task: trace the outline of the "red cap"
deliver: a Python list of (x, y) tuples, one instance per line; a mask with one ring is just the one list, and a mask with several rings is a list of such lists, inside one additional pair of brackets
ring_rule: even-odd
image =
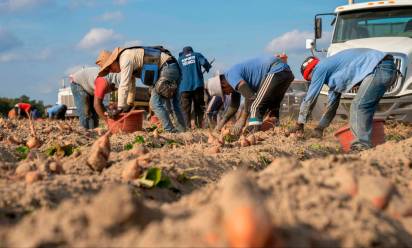
[(308, 78), (311, 73), (316, 65), (319, 63), (319, 59), (315, 57), (311, 57), (307, 62), (306, 60), (306, 66), (305, 63), (301, 66), (304, 67), (303, 72), (304, 73), (302, 73), (305, 80), (309, 81), (309, 79)]

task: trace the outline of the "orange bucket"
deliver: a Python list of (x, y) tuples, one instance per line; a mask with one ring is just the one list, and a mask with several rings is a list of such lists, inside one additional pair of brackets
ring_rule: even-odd
[[(351, 144), (354, 139), (354, 136), (350, 129), (348, 125), (346, 125), (335, 132), (335, 136), (341, 144), (343, 152), (348, 153), (350, 150)], [(381, 119), (374, 119), (373, 121), (372, 130), (372, 134), (371, 141), (373, 146), (380, 145), (378, 144), (383, 144), (385, 141), (385, 136), (384, 125), (385, 121)]]
[(128, 115), (126, 118), (120, 121), (109, 119), (107, 121), (108, 126), (112, 133), (117, 133), (121, 132), (126, 133), (131, 133), (136, 131), (140, 131), (142, 130), (143, 122), (143, 116), (144, 110), (134, 110), (128, 113), (124, 113), (120, 114), (119, 119), (120, 120), (123, 116)]

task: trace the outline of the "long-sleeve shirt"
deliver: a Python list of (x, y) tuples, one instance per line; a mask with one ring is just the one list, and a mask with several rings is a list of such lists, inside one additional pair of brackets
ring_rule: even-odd
[[(95, 80), (97, 76), (99, 71), (99, 67), (85, 67), (87, 68), (83, 68), (72, 74), (70, 76), (72, 83), (75, 83), (79, 85), (89, 94), (93, 96), (95, 93)], [(112, 83), (118, 86), (120, 82), (120, 78), (118, 74), (116, 73), (109, 73), (104, 77), (107, 81), (108, 83)]]
[(387, 54), (373, 49), (363, 48), (357, 48), (345, 50), (325, 59), (321, 60), (317, 66), (313, 69), (311, 83), (307, 93), (301, 105), (298, 122), (303, 124), (307, 122), (308, 117), (316, 103), (317, 98), (324, 84), (329, 85), (328, 99), (329, 105), (334, 105), (334, 103), (340, 99), (340, 95), (347, 92), (373, 72), (376, 67), (383, 59)]
[(179, 57), (178, 61), (182, 74), (182, 79), (180, 83), (180, 92), (193, 91), (201, 87), (204, 87), (204, 80), (202, 70), (202, 66), (208, 72), (211, 67), (210, 63), (207, 60), (201, 53), (193, 52), (184, 55), (183, 52)]
[(257, 92), (261, 83), (268, 73), (278, 73), (290, 67), (280, 59), (273, 55), (266, 55), (257, 58), (251, 59), (241, 63), (235, 65), (228, 69), (225, 74), (225, 78), (235, 91), (237, 87), (241, 80), (244, 80), (249, 86), (253, 91)]
[[(132, 104), (134, 100), (135, 84), (135, 76), (141, 76), (139, 75), (134, 75), (133, 72), (141, 70), (143, 66), (144, 56), (144, 48), (135, 48), (133, 49), (127, 49), (121, 53), (119, 58), (120, 72), (120, 82), (118, 90), (118, 107), (124, 107), (128, 104)], [(162, 52), (160, 56), (160, 66), (169, 59), (170, 59), (170, 55)], [(128, 99), (132, 97), (134, 99)]]

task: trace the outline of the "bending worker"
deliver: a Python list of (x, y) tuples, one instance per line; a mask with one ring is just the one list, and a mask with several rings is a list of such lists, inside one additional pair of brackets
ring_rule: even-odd
[(362, 48), (355, 48), (343, 51), (336, 54), (321, 61), (315, 57), (310, 57), (305, 60), (300, 68), (303, 76), (306, 80), (311, 82), (306, 96), (300, 107), (300, 112), (298, 120), (295, 126), (289, 130), (289, 133), (294, 133), (303, 134), (304, 126), (312, 110), (316, 103), (317, 98), (324, 84), (329, 85), (328, 102), (328, 106), (319, 123), (315, 129), (315, 133), (318, 137), (322, 137), (323, 131), (331, 122), (336, 114), (342, 92), (345, 93), (355, 87), (359, 87), (356, 95), (351, 104), (350, 113), (350, 128), (355, 137), (351, 147), (352, 150), (363, 150), (372, 147), (371, 140), (371, 133), (373, 117), (380, 99), (396, 79), (396, 69), (392, 55), (372, 49)]
[(186, 123), (186, 127), (191, 128), (191, 124), (192, 102), (194, 107), (195, 123), (196, 127), (201, 128), (204, 115), (205, 104), (204, 97), (204, 80), (203, 76), (202, 67), (204, 68), (206, 72), (209, 72), (211, 65), (203, 55), (199, 53), (193, 51), (192, 47), (188, 46), (183, 48), (183, 51), (179, 55), (178, 61), (182, 74), (182, 78), (180, 86), (180, 91), (181, 103)]
[(109, 112), (110, 118), (115, 118), (120, 112), (128, 112), (134, 104), (135, 92), (136, 88), (135, 83), (135, 77), (140, 78), (145, 85), (152, 87), (150, 101), (150, 105), (154, 112), (159, 118), (165, 130), (169, 132), (178, 132), (169, 117), (169, 113), (166, 108), (166, 102), (170, 101), (180, 132), (185, 130), (184, 118), (180, 108), (178, 93), (177, 91), (180, 83), (180, 72), (178, 64), (176, 60), (169, 51), (160, 46), (158, 47), (143, 47), (115, 48), (113, 52), (101, 51), (97, 60), (96, 64), (100, 66), (99, 76), (103, 76), (111, 72), (116, 73), (120, 73), (120, 82), (118, 92), (118, 102), (117, 109)]
[[(106, 91), (106, 93), (115, 90), (115, 85), (119, 85), (119, 75), (111, 73), (105, 76), (104, 81), (108, 81), (108, 84), (102, 84), (95, 86), (95, 81), (98, 75), (99, 69), (98, 67), (87, 67), (81, 69), (70, 76), (71, 84), (71, 88), (77, 110), (77, 112), (81, 126), (87, 129), (92, 129), (98, 127), (98, 114), (93, 106), (99, 106), (95, 102), (95, 91), (99, 92)], [(100, 117), (104, 119), (105, 117), (103, 112), (100, 112)], [(103, 97), (101, 101), (100, 105), (102, 105)]]
[(210, 95), (217, 95), (221, 96), (231, 94), (231, 98), (230, 105), (221, 121), (220, 121), (215, 129), (220, 130), (225, 124), (237, 111), (239, 107), (241, 95), (245, 98), (244, 112), (243, 112), (232, 130), (233, 134), (239, 134), (242, 130), (248, 118), (249, 112), (251, 112), (245, 132), (253, 132), (261, 130), (263, 118), (268, 111), (272, 119), (279, 119), (279, 114), (280, 104), (290, 84), (295, 79), (288, 65), (278, 57), (273, 55), (267, 55), (248, 60), (229, 68), (225, 74), (216, 76), (208, 80), (206, 87)]

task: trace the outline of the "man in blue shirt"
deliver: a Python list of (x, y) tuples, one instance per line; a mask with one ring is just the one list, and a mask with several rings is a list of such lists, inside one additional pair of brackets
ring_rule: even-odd
[(57, 104), (47, 109), (47, 117), (51, 119), (56, 119), (63, 120), (65, 119), (65, 115), (67, 110), (67, 106), (63, 104)]
[(219, 95), (221, 96), (231, 94), (231, 98), (230, 105), (221, 121), (220, 121), (215, 129), (220, 130), (231, 117), (236, 113), (240, 103), (241, 94), (245, 99), (244, 111), (232, 130), (233, 134), (239, 134), (246, 122), (249, 114), (250, 115), (246, 132), (254, 132), (260, 130), (265, 114), (269, 112), (271, 118), (279, 118), (279, 112), (280, 104), (288, 87), (295, 78), (288, 65), (278, 57), (273, 55), (265, 55), (238, 64), (228, 69), (226, 73), (215, 77), (208, 80), (206, 87), (210, 95)]
[(321, 61), (314, 57), (310, 57), (303, 62), (301, 69), (303, 76), (310, 84), (307, 94), (301, 105), (298, 121), (294, 127), (288, 132), (303, 134), (304, 124), (306, 123), (311, 112), (316, 103), (317, 98), (324, 84), (329, 85), (328, 102), (328, 106), (319, 123), (315, 131), (316, 135), (321, 137), (325, 128), (330, 124), (336, 113), (341, 95), (351, 90), (354, 86), (359, 87), (357, 94), (352, 102), (350, 112), (350, 122), (351, 130), (355, 137), (352, 147), (353, 150), (363, 150), (372, 147), (370, 138), (372, 126), (373, 116), (379, 101), (387, 89), (396, 80), (396, 68), (392, 56), (382, 52), (373, 49), (361, 48), (354, 48), (345, 50), (325, 59)]
[(193, 51), (192, 47), (188, 46), (183, 48), (183, 51), (179, 55), (178, 61), (180, 69), (182, 73), (182, 79), (180, 85), (181, 103), (185, 119), (186, 125), (189, 129), (191, 126), (191, 122), (192, 102), (194, 107), (195, 121), (196, 127), (200, 128), (202, 123), (204, 112), (205, 105), (204, 98), (204, 80), (202, 70), (202, 66), (206, 72), (209, 72), (211, 65), (203, 55), (199, 53)]

